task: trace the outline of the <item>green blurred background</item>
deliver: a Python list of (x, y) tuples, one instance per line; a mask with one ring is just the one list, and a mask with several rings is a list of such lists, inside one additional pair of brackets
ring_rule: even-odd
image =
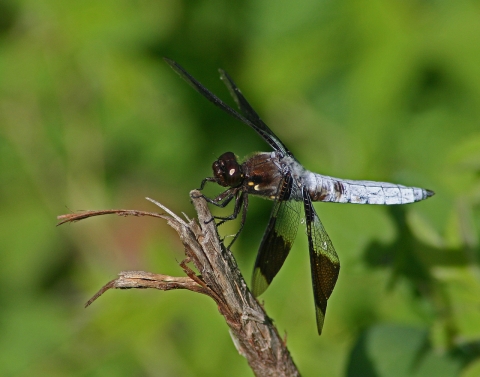
[[(252, 374), (244, 358), (237, 353), (222, 317), (211, 299), (190, 292), (110, 291), (85, 311), (82, 304), (120, 271), (137, 269), (180, 276), (183, 246), (164, 220), (103, 216), (56, 228), (56, 216), (75, 210), (121, 208), (157, 211), (144, 197), (152, 197), (179, 213), (195, 216), (187, 194), (210, 174), (213, 160), (227, 150), (243, 156), (269, 147), (250, 129), (214, 107), (183, 82), (161, 59), (164, 55), (174, 59), (228, 103), (233, 104), (218, 75), (219, 66), (229, 72), (255, 109), (309, 170), (344, 178), (388, 181), (433, 189), (437, 195), (427, 201), (402, 207), (361, 206), (319, 203), (315, 206), (341, 258), (342, 270), (329, 304), (323, 335), (317, 336), (304, 226), (282, 271), (261, 299), (282, 334), (286, 334), (293, 357), (304, 376), (480, 376), (480, 283), (478, 233), (480, 225), (480, 2), (471, 0), (305, 1), (128, 1), (0, 0), (0, 376), (247, 376)], [(247, 224), (233, 250), (248, 282), (272, 202), (251, 198)], [(223, 235), (234, 233), (239, 223), (222, 226)], [(220, 192), (220, 188), (210, 187), (208, 193)]]

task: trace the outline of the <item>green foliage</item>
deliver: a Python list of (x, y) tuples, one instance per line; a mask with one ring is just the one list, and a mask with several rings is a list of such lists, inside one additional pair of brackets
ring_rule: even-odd
[(460, 357), (436, 352), (428, 341), (428, 335), (426, 330), (404, 326), (392, 325), (378, 325), (367, 330), (358, 340), (352, 352), (346, 375), (358, 377), (362, 376), (375, 377), (387, 376), (396, 377), (434, 376), (441, 377), (447, 377), (458, 375), (461, 363)]
[[(216, 70), (226, 69), (258, 112), (309, 170), (344, 178), (390, 181), (432, 189), (437, 195), (424, 202), (399, 208), (315, 204), (340, 257), (342, 269), (329, 305), (322, 337), (316, 335), (306, 240), (302, 230), (282, 271), (261, 299), (281, 332), (288, 332), (288, 345), (303, 376), (477, 376), (479, 371), (480, 311), (479, 246), (480, 210), (480, 8), (475, 1), (326, 1), (278, 2), (266, 0), (239, 3), (208, 0), (194, 2), (158, 1), (58, 1), (0, 0), (0, 300), (0, 375), (101, 376), (244, 376), (250, 373), (245, 360), (239, 355), (213, 302), (189, 292), (112, 291), (84, 311), (82, 304), (119, 271), (137, 269), (182, 276), (177, 263), (183, 256), (182, 245), (164, 222), (149, 219), (102, 217), (55, 229), (55, 216), (72, 210), (114, 208), (156, 209), (142, 198), (151, 196), (176, 211), (194, 215), (187, 195), (208, 174), (213, 160), (229, 149), (240, 156), (268, 148), (253, 131), (215, 108), (191, 89), (160, 59), (165, 55), (177, 61), (214, 92), (232, 104)], [(247, 224), (234, 250), (248, 282), (272, 203), (251, 199)], [(234, 234), (237, 224), (225, 224), (220, 231)]]

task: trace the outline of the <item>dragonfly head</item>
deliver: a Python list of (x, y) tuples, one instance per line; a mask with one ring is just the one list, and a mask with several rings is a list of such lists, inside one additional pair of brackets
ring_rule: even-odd
[(242, 167), (238, 162), (235, 155), (231, 152), (226, 152), (219, 157), (212, 165), (214, 176), (218, 184), (224, 187), (233, 187), (238, 186), (242, 183), (244, 176), (242, 169)]

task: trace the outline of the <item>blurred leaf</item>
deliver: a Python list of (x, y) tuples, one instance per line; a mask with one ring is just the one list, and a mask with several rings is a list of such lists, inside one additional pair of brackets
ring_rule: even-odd
[(420, 329), (405, 326), (393, 325), (379, 325), (371, 328), (360, 336), (351, 352), (346, 374), (349, 377), (367, 376), (372, 377), (428, 377), (433, 376), (444, 377), (451, 377), (459, 373), (462, 362), (447, 354), (440, 354), (431, 348), (428, 341), (427, 331)]
[(466, 367), (462, 372), (460, 376), (461, 377), (478, 377), (480, 374), (480, 360), (477, 360)]

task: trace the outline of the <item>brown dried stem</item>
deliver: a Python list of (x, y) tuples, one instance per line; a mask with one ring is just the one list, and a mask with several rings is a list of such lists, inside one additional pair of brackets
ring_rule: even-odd
[[(231, 252), (220, 243), (215, 222), (211, 220), (212, 216), (205, 201), (199, 191), (193, 190), (190, 195), (198, 215), (199, 222), (191, 220), (185, 221), (159, 203), (147, 198), (164, 210), (167, 214), (130, 210), (85, 211), (80, 213), (58, 216), (61, 221), (58, 225), (104, 214), (117, 214), (123, 216), (150, 216), (164, 218), (170, 226), (176, 230), (184, 246), (187, 259), (179, 263), (188, 277), (176, 277), (139, 271), (126, 271), (120, 273), (118, 278), (109, 282), (87, 302), (88, 306), (110, 288), (153, 288), (161, 290), (186, 289), (209, 296), (217, 303), (219, 311), (224, 317), (228, 325), (237, 350), (245, 357), (256, 376), (299, 376), (299, 373), (290, 355), (285, 343), (280, 337), (276, 328), (254, 296), (250, 293)], [(191, 260), (201, 275), (197, 275), (187, 265)]]

